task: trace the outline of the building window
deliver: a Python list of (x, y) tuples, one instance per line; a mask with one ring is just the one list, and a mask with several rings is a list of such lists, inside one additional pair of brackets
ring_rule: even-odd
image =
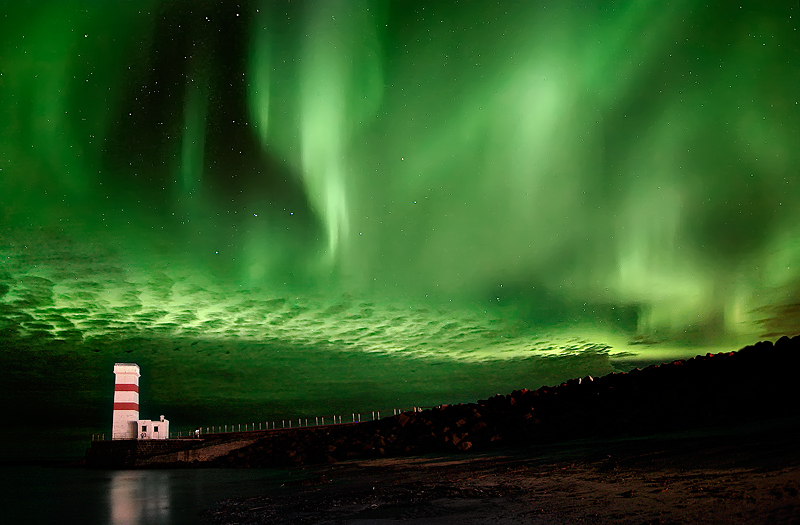
[(157, 433), (158, 431), (158, 426), (156, 425), (154, 425), (153, 430), (154, 433)]
[(143, 425), (142, 428), (142, 432), (147, 432), (147, 425)]

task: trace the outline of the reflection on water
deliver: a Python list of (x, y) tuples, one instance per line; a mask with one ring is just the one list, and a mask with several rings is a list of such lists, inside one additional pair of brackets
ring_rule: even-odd
[(232, 497), (247, 497), (271, 491), (288, 479), (301, 473), (258, 469), (209, 469), (121, 471), (109, 471), (27, 466), (0, 467), (0, 523), (29, 524), (78, 522), (85, 525), (100, 524), (126, 525), (153, 524), (177, 525), (200, 522), (202, 511), (213, 507), (220, 500)]
[(116, 525), (124, 525), (138, 523), (169, 523), (171, 479), (168, 472), (160, 471), (153, 472), (139, 471), (118, 471), (112, 473), (109, 494), (110, 516), (110, 523)]

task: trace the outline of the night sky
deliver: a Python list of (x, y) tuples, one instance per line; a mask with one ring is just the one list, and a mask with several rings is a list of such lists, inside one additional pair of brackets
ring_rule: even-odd
[(168, 417), (175, 429), (468, 401), (510, 391), (720, 350), (800, 332), (800, 9), (795, 1), (471, 1), (160, 1), (35, 0), (4, 2), (0, 12), (0, 412), (4, 420), (1, 458), (20, 454), (47, 456), (86, 448), (90, 434), (110, 431), (114, 361), (141, 365), (141, 418)]

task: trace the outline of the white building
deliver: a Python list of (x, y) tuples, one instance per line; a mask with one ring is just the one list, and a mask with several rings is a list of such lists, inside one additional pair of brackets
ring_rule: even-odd
[(114, 363), (115, 385), (112, 430), (112, 439), (169, 439), (169, 421), (162, 415), (158, 421), (144, 420), (139, 420), (139, 384), (140, 370), (138, 365), (131, 363)]
[(136, 422), (138, 430), (137, 435), (137, 439), (168, 439), (169, 435), (169, 421), (165, 419), (162, 414), (159, 421), (143, 420), (137, 420)]

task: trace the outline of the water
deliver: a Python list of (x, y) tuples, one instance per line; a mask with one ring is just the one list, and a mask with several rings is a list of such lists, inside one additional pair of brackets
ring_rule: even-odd
[(292, 475), (284, 471), (253, 469), (129, 470), (110, 471), (28, 466), (0, 467), (0, 497), (3, 523), (16, 524), (69, 523), (126, 525), (199, 523), (202, 510), (213, 507), (220, 500), (231, 497), (249, 497), (275, 489)]

